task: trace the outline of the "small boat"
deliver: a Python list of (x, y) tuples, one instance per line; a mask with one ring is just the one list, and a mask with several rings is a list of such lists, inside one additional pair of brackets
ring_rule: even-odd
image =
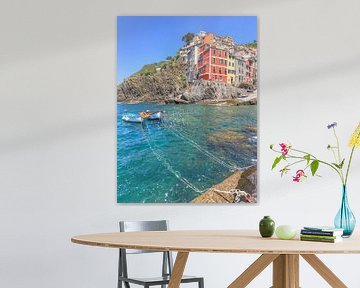
[(161, 120), (162, 118), (162, 112), (160, 111), (158, 112), (157, 112), (153, 114), (150, 115), (148, 119), (151, 120)]
[(142, 119), (155, 120), (160, 120), (162, 119), (162, 115), (163, 115), (162, 111), (153, 112), (146, 110), (148, 111), (142, 112), (139, 113)]
[(141, 123), (143, 122), (143, 118), (138, 114), (131, 113), (127, 113), (122, 115), (122, 120), (129, 123)]

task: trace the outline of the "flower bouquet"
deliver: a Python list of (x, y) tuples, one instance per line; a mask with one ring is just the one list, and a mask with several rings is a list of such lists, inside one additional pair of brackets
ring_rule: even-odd
[(270, 145), (270, 149), (280, 155), (274, 159), (272, 170), (281, 163), (285, 164), (280, 170), (281, 176), (285, 175), (295, 167), (302, 166), (301, 169), (296, 169), (292, 179), (295, 182), (301, 182), (309, 176), (307, 175), (318, 176), (317, 172), (320, 164), (330, 168), (337, 174), (341, 181), (342, 185), (342, 204), (334, 220), (335, 227), (344, 229), (344, 236), (349, 237), (353, 232), (356, 222), (355, 218), (348, 205), (347, 192), (347, 185), (351, 163), (352, 163), (353, 155), (356, 147), (360, 147), (360, 122), (351, 137), (349, 144), (351, 151), (348, 160), (342, 157), (339, 144), (339, 139), (336, 132), (337, 122), (328, 125), (327, 128), (333, 131), (335, 139), (335, 145), (328, 145), (327, 148), (333, 155), (334, 161), (325, 161), (308, 152), (294, 148), (291, 144), (279, 143), (279, 149), (274, 148), (274, 144)]

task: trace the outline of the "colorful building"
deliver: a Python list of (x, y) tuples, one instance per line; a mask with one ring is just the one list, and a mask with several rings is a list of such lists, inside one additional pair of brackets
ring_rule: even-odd
[(229, 52), (225, 49), (214, 46), (208, 44), (204, 44), (199, 47), (198, 66), (198, 79), (216, 81), (223, 82), (227, 83), (227, 74), (228, 56)]
[(235, 74), (235, 85), (239, 85), (243, 83), (245, 83), (246, 70), (246, 66), (245, 61), (241, 56), (235, 58), (235, 69), (236, 67)]
[(230, 36), (219, 36), (212, 33), (207, 33), (203, 31), (194, 36), (191, 42), (181, 48), (178, 53), (180, 61), (186, 65), (186, 78), (189, 83), (195, 80), (205, 80), (222, 82), (237, 86), (244, 83), (256, 85), (257, 71), (257, 52), (256, 48), (235, 44), (233, 40)]
[(187, 56), (186, 74), (186, 78), (188, 82), (191, 82), (197, 79), (198, 79), (198, 65), (199, 47), (195, 45), (194, 45), (188, 49)]
[(257, 71), (256, 70), (256, 59), (253, 57), (248, 57), (250, 58), (246, 59), (245, 64), (246, 70), (244, 82), (250, 84), (255, 84)]
[(236, 70), (235, 65), (235, 56), (231, 53), (229, 53), (228, 61), (227, 70), (228, 75), (227, 80), (228, 83), (234, 85), (235, 83)]

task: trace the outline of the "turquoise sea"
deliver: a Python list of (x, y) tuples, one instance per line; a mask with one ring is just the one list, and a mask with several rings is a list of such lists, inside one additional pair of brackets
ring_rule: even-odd
[[(117, 104), (117, 197), (118, 203), (187, 203), (215, 184), (220, 182), (230, 175), (236, 170), (256, 164), (257, 154), (257, 138), (256, 134), (257, 118), (257, 106), (215, 106), (195, 104), (179, 105), (169, 105), (150, 103), (140, 103), (136, 104)], [(147, 121), (143, 124), (131, 124), (123, 121), (120, 116), (126, 112), (137, 112), (146, 110), (155, 111), (165, 111), (163, 122)]]

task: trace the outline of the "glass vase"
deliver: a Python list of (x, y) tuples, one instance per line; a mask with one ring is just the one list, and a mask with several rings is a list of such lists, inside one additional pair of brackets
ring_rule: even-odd
[(355, 217), (350, 208), (348, 202), (347, 192), (347, 188), (346, 185), (343, 185), (342, 190), (342, 197), (341, 206), (335, 218), (334, 223), (336, 228), (341, 228), (344, 230), (343, 233), (343, 237), (347, 237), (346, 238), (351, 236), (353, 232), (355, 227), (356, 221)]

